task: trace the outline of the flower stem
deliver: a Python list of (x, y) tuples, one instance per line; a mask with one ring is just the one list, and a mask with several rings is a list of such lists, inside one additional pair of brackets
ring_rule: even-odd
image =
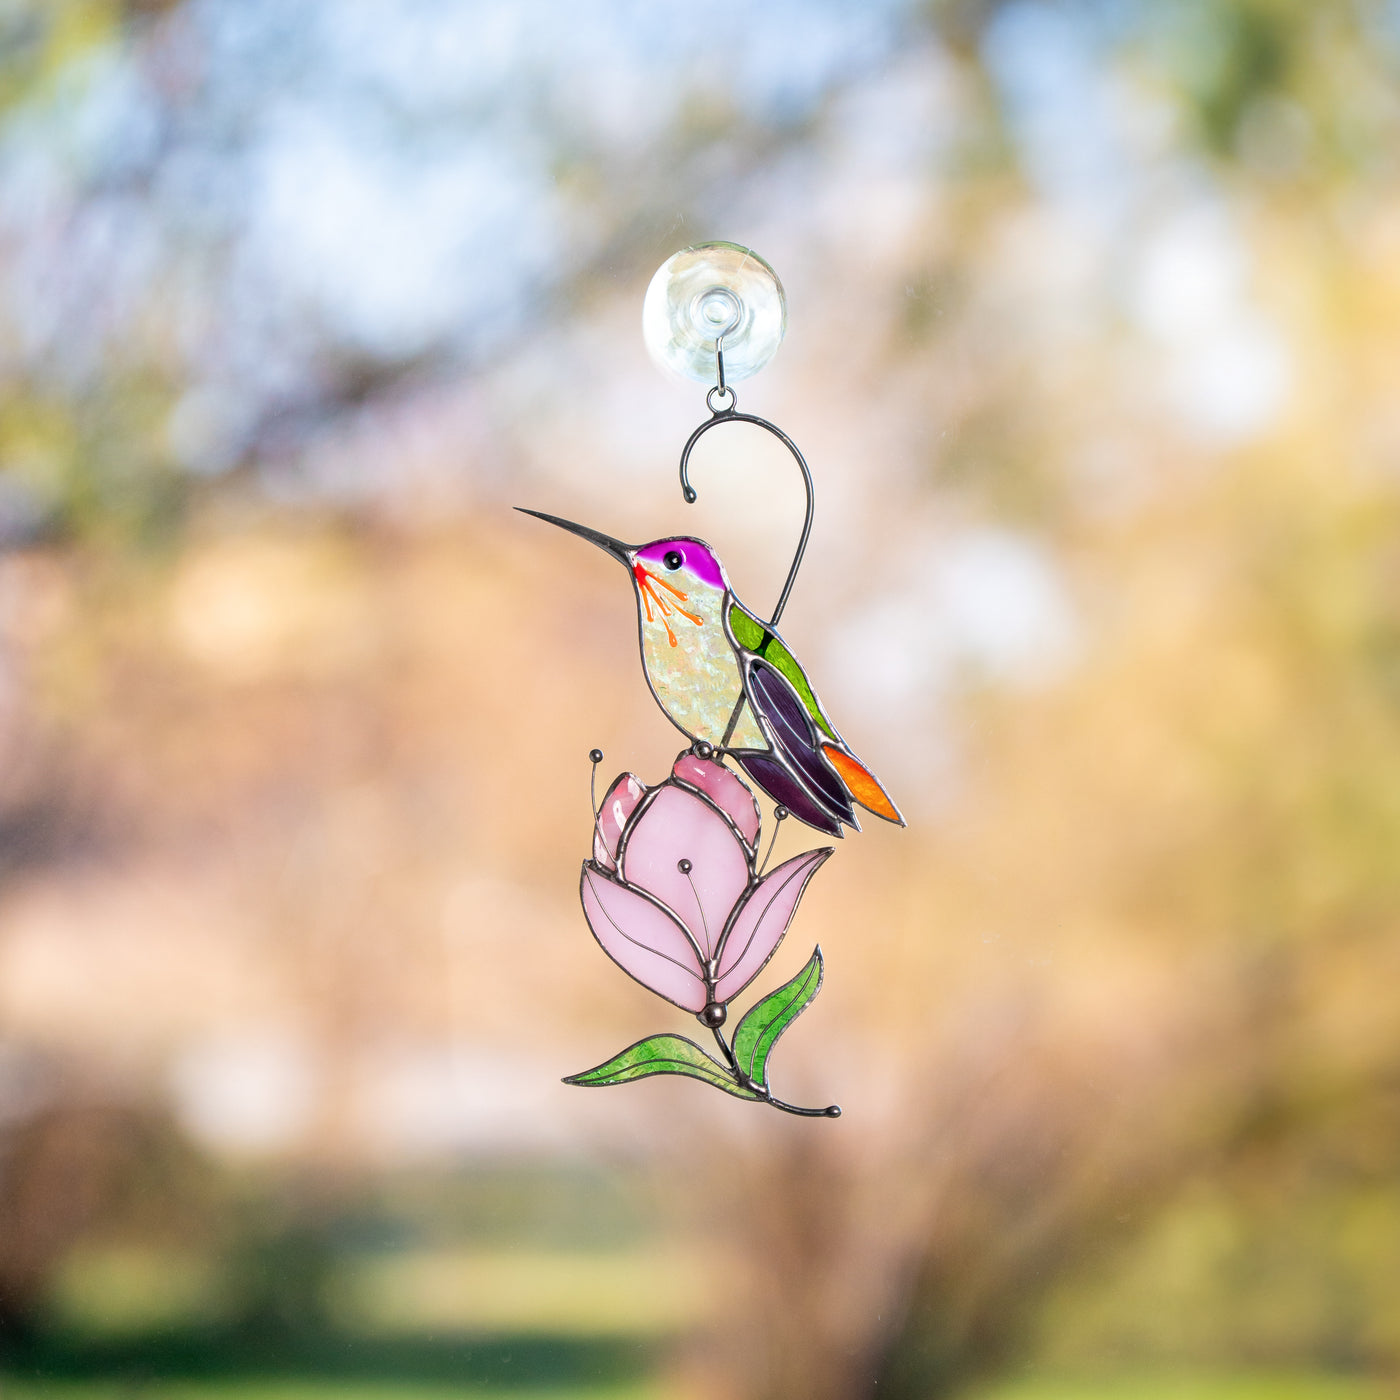
[(825, 1108), (810, 1108), (792, 1105), (773, 1096), (766, 1086), (754, 1082), (740, 1070), (734, 1056), (719, 1027), (712, 1027), (713, 1034), (735, 1079), (744, 1087), (760, 1095), (763, 1100), (776, 1109), (798, 1116), (835, 1118), (841, 1116), (840, 1105), (830, 1105)]
[(825, 1108), (810, 1108), (791, 1105), (770, 1095), (765, 1095), (766, 1101), (777, 1109), (792, 1114), (800, 1116), (835, 1118), (841, 1116), (841, 1110), (839, 1105), (830, 1105)]
[(713, 1027), (713, 1033), (730, 1069), (742, 1082), (743, 1078), (740, 1074), (734, 1056), (719, 1027)]

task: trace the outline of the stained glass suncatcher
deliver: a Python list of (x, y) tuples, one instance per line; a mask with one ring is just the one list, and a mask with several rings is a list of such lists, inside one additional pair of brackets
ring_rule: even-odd
[(596, 544), (626, 569), (632, 586), (644, 678), (663, 713), (689, 742), (664, 780), (650, 787), (624, 771), (596, 805), (591, 857), (584, 861), (579, 889), (585, 917), (600, 948), (635, 981), (698, 1019), (713, 1037), (719, 1056), (672, 1032), (650, 1036), (566, 1083), (595, 1088), (667, 1073), (700, 1079), (735, 1096), (807, 1116), (839, 1117), (839, 1107), (800, 1108), (773, 1095), (767, 1068), (775, 1043), (820, 990), (824, 964), (818, 947), (798, 975), (758, 1000), (726, 1037), (730, 1002), (748, 988), (778, 950), (810, 881), (835, 848), (813, 848), (768, 869), (773, 845), (761, 856), (762, 815), (751, 782), (773, 803), (773, 835), (788, 817), (834, 838), (860, 826), (857, 807), (902, 827), (904, 818), (880, 782), (843, 739), (795, 655), (775, 628), (800, 566), (813, 521), (814, 495), (810, 469), (790, 437), (764, 419), (737, 412), (737, 398), (726, 380), (726, 355), (753, 374), (776, 352), (785, 324), (785, 301), (775, 273), (757, 255), (730, 243), (685, 249), (661, 268), (648, 291), (644, 323), (649, 346), (664, 364), (713, 385), (705, 399), (712, 415), (694, 431), (682, 452), (680, 474), (686, 500), (697, 499), (686, 472), (691, 449), (706, 431), (726, 423), (752, 423), (781, 439), (801, 469), (808, 499), (803, 533), (781, 596), (768, 622), (738, 599), (717, 552), (703, 540), (680, 534), (632, 546), (591, 527), (533, 510), (524, 512)]

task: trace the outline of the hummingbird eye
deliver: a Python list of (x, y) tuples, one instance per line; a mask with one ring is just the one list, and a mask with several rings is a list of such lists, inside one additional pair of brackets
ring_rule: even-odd
[(683, 564), (683, 556), (679, 551), (673, 550), (667, 553), (664, 557), (663, 562), (666, 568), (671, 571), (678, 569)]

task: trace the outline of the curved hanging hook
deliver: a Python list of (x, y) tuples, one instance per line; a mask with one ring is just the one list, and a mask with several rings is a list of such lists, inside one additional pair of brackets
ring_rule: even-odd
[(713, 395), (721, 390), (722, 384), (708, 391), (706, 401), (713, 415), (692, 433), (681, 454), (679, 473), (684, 499), (692, 505), (697, 499), (697, 493), (690, 483), (688, 475), (689, 457), (696, 443), (704, 433), (721, 424), (731, 422), (749, 423), (761, 427), (775, 436), (788, 448), (802, 472), (806, 496), (805, 520), (797, 548), (785, 583), (770, 619), (770, 625), (776, 627), (792, 589), (804, 556), (813, 523), (815, 504), (813, 478), (803, 455), (791, 438), (774, 424), (758, 416), (737, 412), (737, 398), (732, 388), (722, 387), (731, 400), (727, 407), (717, 409), (711, 401)]
[[(690, 504), (696, 503), (697, 495), (688, 478), (688, 463), (692, 449), (703, 434), (720, 423), (731, 422), (750, 423), (763, 428), (779, 438), (792, 454), (802, 471), (806, 495), (806, 510), (804, 524), (796, 552), (782, 591), (770, 619), (770, 625), (776, 626), (784, 609), (804, 556), (814, 517), (814, 484), (806, 461), (794, 442), (774, 424), (760, 417), (737, 413), (737, 394), (725, 381), (723, 346), (725, 337), (738, 327), (742, 319), (742, 304), (728, 292), (734, 304), (730, 319), (716, 334), (717, 383), (706, 393), (706, 404), (713, 416), (692, 433), (681, 454), (679, 473), (684, 499)], [(723, 408), (715, 406), (714, 397), (727, 394), (728, 402)]]

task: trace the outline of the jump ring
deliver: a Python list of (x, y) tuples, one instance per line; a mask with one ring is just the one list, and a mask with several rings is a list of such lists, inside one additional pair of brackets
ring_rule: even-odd
[[(737, 407), (737, 396), (734, 390), (727, 385), (722, 388), (716, 384), (707, 392), (705, 402), (712, 414), (717, 416), (734, 412)], [(723, 408), (717, 407), (714, 401), (715, 395), (723, 393), (727, 396), (729, 401)]]

